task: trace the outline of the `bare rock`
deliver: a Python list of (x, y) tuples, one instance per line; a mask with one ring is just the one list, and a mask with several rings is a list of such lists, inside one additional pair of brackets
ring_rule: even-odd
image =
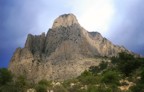
[(52, 28), (53, 28), (62, 27), (60, 26), (66, 27), (70, 26), (74, 24), (79, 24), (75, 16), (76, 15), (70, 14), (66, 14), (59, 16), (54, 22)]
[(29, 81), (32, 82), (37, 82), (41, 80), (41, 79), (54, 80), (63, 80), (68, 79), (79, 76), (83, 71), (94, 65), (98, 65), (102, 60), (97, 59), (96, 57), (101, 57), (106, 56), (108, 57), (117, 56), (119, 52), (122, 52), (133, 53), (124, 48), (125, 47), (115, 45), (111, 42), (102, 36), (100, 33), (96, 32), (89, 32), (82, 27), (81, 27), (76, 18), (73, 14), (65, 14), (60, 16), (54, 21), (52, 29), (49, 29), (49, 30), (47, 34), (43, 33), (40, 35), (36, 35), (34, 36), (30, 34), (28, 35), (24, 48), (18, 48), (15, 52), (10, 62), (9, 66), (9, 70), (14, 74), (17, 76), (22, 75), (26, 76)]

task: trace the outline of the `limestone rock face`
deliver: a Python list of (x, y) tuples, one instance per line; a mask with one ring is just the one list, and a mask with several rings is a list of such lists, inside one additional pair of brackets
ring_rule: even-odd
[(79, 24), (75, 16), (76, 15), (70, 14), (65, 14), (60, 16), (54, 21), (52, 28), (61, 27), (61, 26), (66, 27), (70, 26), (74, 24), (80, 25)]
[(73, 14), (65, 14), (60, 16), (54, 21), (52, 28), (50, 29), (49, 30), (47, 34), (43, 33), (40, 35), (36, 35), (34, 36), (30, 34), (28, 35), (24, 48), (18, 48), (15, 52), (10, 62), (9, 66), (9, 70), (17, 76), (22, 75), (26, 76), (29, 81), (33, 82), (37, 82), (42, 79), (53, 80), (63, 80), (79, 76), (84, 70), (89, 68), (89, 67), (94, 65), (98, 65), (101, 60), (101, 59), (95, 57), (101, 57), (106, 56), (108, 57), (117, 56), (119, 52), (126, 51), (124, 52), (132, 53), (123, 47), (112, 44), (110, 41), (103, 37), (100, 33), (96, 32), (89, 32), (83, 28), (81, 27), (76, 18)]

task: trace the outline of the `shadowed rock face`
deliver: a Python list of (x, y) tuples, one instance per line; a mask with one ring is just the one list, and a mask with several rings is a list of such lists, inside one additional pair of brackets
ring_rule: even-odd
[(42, 79), (53, 80), (62, 80), (71, 78), (79, 76), (84, 70), (93, 65), (98, 65), (101, 60), (94, 58), (100, 56), (105, 56), (109, 57), (113, 56), (117, 56), (119, 52), (124, 51), (130, 53), (132, 53), (131, 52), (120, 46), (114, 45), (108, 40), (107, 39), (102, 37), (100, 33), (96, 32), (88, 32), (83, 28), (81, 27), (76, 18), (73, 14), (65, 14), (60, 16), (54, 21), (52, 28), (50, 29), (49, 30), (47, 34), (43, 33), (41, 35), (35, 36), (29, 34), (26, 41), (24, 48), (17, 48), (10, 62), (9, 66), (9, 70), (10, 70), (17, 76), (22, 75), (26, 75), (27, 79), (33, 82), (37, 82)]

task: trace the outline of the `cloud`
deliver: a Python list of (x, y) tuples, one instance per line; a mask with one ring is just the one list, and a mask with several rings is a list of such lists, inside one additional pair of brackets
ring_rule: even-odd
[[(28, 33), (35, 34), (40, 34), (43, 32), (47, 32), (48, 28), (50, 28), (54, 19), (61, 14), (68, 12), (70, 10), (65, 9), (66, 7), (63, 2), (63, 0), (62, 1), (58, 1), (52, 2), (49, 0), (20, 0), (22, 1), (14, 0), (1, 0), (2, 4), (5, 4), (0, 7), (1, 14), (0, 18), (2, 23), (1, 24), (1, 29), (4, 33), (6, 35), (2, 35), (1, 38), (1, 39), (5, 39), (14, 40), (18, 39), (16, 42), (21, 44), (18, 45), (22, 46), (24, 42), (18, 42), (18, 41), (22, 40), (21, 41), (25, 40)], [(4, 41), (2, 40), (0, 40), (0, 41)], [(11, 39), (12, 38), (14, 39)]]
[[(69, 12), (70, 9), (66, 6), (67, 1), (63, 0), (57, 0), (53, 1), (49, 0), (0, 0), (0, 32), (1, 30), (0, 39), (0, 61), (3, 62), (7, 67), (7, 63), (4, 62), (8, 62), (12, 56), (12, 54), (17, 47), (23, 47), (26, 40), (27, 34), (31, 33), (32, 34), (37, 35), (42, 33), (43, 32), (47, 32), (50, 27), (52, 26), (52, 22), (53, 22), (55, 18), (61, 14)], [(5, 60), (4, 58), (5, 56)]]
[(103, 34), (105, 35), (108, 29), (109, 25), (108, 25), (110, 21), (111, 20), (114, 13), (113, 3), (112, 0), (90, 0), (92, 1), (86, 0), (73, 0), (73, 2), (71, 4), (73, 8), (72, 11), (78, 15), (78, 19), (81, 25), (89, 31), (99, 31)]
[(110, 40), (117, 44), (122, 44), (128, 48), (129, 49), (135, 52), (140, 53), (144, 55), (144, 53), (142, 52), (144, 45), (144, 35), (143, 37), (144, 31), (144, 11), (143, 13), (144, 7), (143, 5), (144, 1), (142, 0), (122, 0), (120, 1), (116, 1), (115, 4), (115, 8), (117, 12), (116, 12), (110, 27), (109, 32), (109, 36)]
[(58, 0), (53, 1), (47, 0), (23, 0), (19, 1), (15, 0), (1, 0), (1, 14), (0, 18), (2, 22), (1, 29), (5, 35), (0, 36), (0, 39), (4, 39), (9, 41), (5, 42), (3, 41), (5, 40), (0, 40), (0, 43), (4, 43), (1, 47), (1, 48), (5, 48), (5, 46), (9, 46), (6, 44), (13, 44), (14, 47), (18, 46), (23, 47), (26, 37), (28, 33), (35, 34), (37, 35), (42, 33), (43, 32), (47, 32), (48, 28), (51, 28), (53, 22), (55, 18), (62, 14), (71, 12), (75, 14), (78, 18), (79, 21), (82, 26), (90, 31), (101, 31), (102, 34), (105, 33), (108, 27), (108, 25), (107, 25), (113, 13), (113, 8), (111, 5), (111, 0), (106, 0), (108, 1), (102, 0), (93, 0), (90, 2), (87, 0), (78, 0), (80, 1), (75, 0), (72, 2), (69, 0), (65, 1), (67, 0), (56, 1)]
[(144, 52), (142, 52), (144, 45), (144, 40), (143, 42), (144, 36), (143, 37), (144, 31), (144, 12), (143, 14), (144, 7), (143, 5), (144, 1), (142, 0), (90, 0), (92, 1), (86, 0), (73, 0), (72, 4), (71, 2), (71, 7), (73, 7), (72, 11), (77, 14), (80, 24), (89, 31), (98, 31), (105, 37), (109, 39), (116, 44), (121, 45), (123, 45), (128, 49), (133, 51), (144, 55)]

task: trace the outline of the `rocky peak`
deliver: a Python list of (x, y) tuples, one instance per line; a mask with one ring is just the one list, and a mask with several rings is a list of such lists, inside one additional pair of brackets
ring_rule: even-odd
[(101, 57), (106, 56), (108, 57), (117, 56), (119, 52), (123, 52), (132, 53), (123, 47), (115, 45), (111, 42), (102, 36), (100, 33), (96, 32), (89, 32), (83, 28), (81, 27), (76, 18), (73, 14), (65, 14), (60, 16), (54, 21), (52, 29), (50, 28), (47, 34), (43, 33), (40, 35), (33, 35), (29, 34), (26, 41), (24, 48), (18, 48), (15, 52), (12, 58), (9, 66), (9, 70), (11, 70), (11, 72), (17, 76), (22, 75), (26, 75), (27, 79), (33, 82), (37, 82), (41, 80), (41, 79), (54, 80), (63, 80), (73, 78), (78, 76), (85, 70), (89, 68), (87, 67), (98, 65), (101, 60), (100, 60), (95, 57)]
[(70, 13), (71, 14), (65, 14), (61, 15), (56, 19), (55, 20), (53, 24), (52, 29), (55, 28), (62, 26), (65, 27), (70, 26), (74, 24), (78, 24), (79, 26), (79, 24), (75, 15)]
[(25, 48), (29, 49), (32, 53), (39, 52), (39, 53), (43, 52), (44, 45), (45, 41), (45, 33), (40, 34), (42, 35), (36, 35), (28, 34), (28, 36), (25, 44)]

